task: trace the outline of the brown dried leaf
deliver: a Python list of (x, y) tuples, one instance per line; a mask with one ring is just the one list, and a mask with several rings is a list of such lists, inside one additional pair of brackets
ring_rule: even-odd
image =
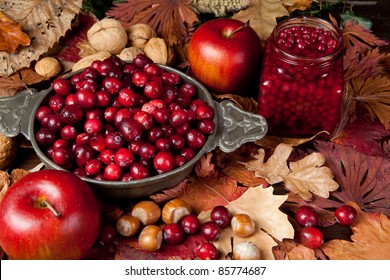
[(212, 153), (208, 153), (204, 155), (201, 158), (197, 163), (195, 169), (196, 176), (201, 177), (205, 177), (209, 176), (214, 175), (216, 171), (215, 168), (215, 164), (212, 163), (212, 159), (213, 155)]
[(291, 239), (283, 239), (283, 241), (276, 241), (278, 245), (274, 247), (273, 248), (273, 253), (275, 257), (275, 259), (280, 260), (317, 260), (316, 255), (314, 250), (304, 246), (303, 245), (298, 243)]
[(38, 83), (47, 79), (47, 78), (40, 75), (36, 73), (33, 69), (29, 68), (25, 68), (7, 77), (0, 77), (0, 96), (12, 96), (24, 88), (26, 88), (31, 85)]
[(14, 53), (19, 45), (26, 46), (30, 45), (30, 39), (21, 29), (21, 25), (18, 23), (13, 21), (7, 17), (4, 13), (0, 11), (0, 51), (5, 51), (9, 53)]
[(377, 77), (364, 79), (358, 78), (349, 81), (347, 89), (348, 93), (346, 102), (349, 106), (348, 111), (352, 121), (357, 119), (357, 115), (362, 109), (369, 114), (371, 120), (378, 118), (380, 122), (384, 125), (386, 129), (390, 129), (390, 77), (386, 76), (381, 76)]
[(269, 135), (264, 136), (262, 139), (258, 140), (255, 141), (256, 144), (264, 148), (275, 149), (279, 144), (283, 143), (288, 144), (294, 147), (313, 141), (316, 138), (323, 134), (325, 134), (329, 135), (329, 132), (326, 131), (322, 131), (309, 138), (293, 138), (277, 136)]
[(9, 17), (14, 21), (19, 22), (25, 32), (31, 40), (31, 45), (21, 48), (18, 52), (11, 54), (4, 52), (0, 52), (0, 61), (2, 61), (0, 68), (0, 76), (8, 76), (25, 67), (29, 67), (31, 62), (37, 60), (40, 56), (48, 51), (65, 33), (71, 26), (71, 22), (79, 12), (82, 6), (82, 0), (73, 0), (69, 1), (55, 0), (44, 1), (40, 0), (32, 0), (28, 1), (20, 0), (9, 0), (0, 2), (0, 11), (6, 12)]
[(155, 30), (157, 34), (165, 39), (171, 45), (183, 45), (185, 38), (188, 34), (188, 28), (198, 21), (198, 18), (195, 12), (189, 7), (190, 0), (162, 0), (157, 2), (150, 0), (127, 0), (126, 2), (120, 3), (115, 3), (113, 8), (112, 8), (105, 14), (121, 21), (128, 26), (138, 23), (146, 23)]
[[(231, 252), (231, 238), (234, 237), (234, 243), (238, 243), (242, 241), (252, 241), (260, 250), (262, 259), (270, 260), (274, 259), (272, 249), (277, 243), (273, 239), (282, 240), (286, 238), (293, 238), (294, 234), (294, 230), (288, 219), (287, 215), (280, 211), (279, 208), (287, 198), (287, 196), (273, 195), (273, 187), (268, 188), (257, 187), (250, 188), (239, 198), (231, 202), (226, 206), (231, 214), (246, 213), (253, 219), (256, 225), (256, 229), (254, 233), (248, 237), (244, 238), (240, 237), (234, 235), (231, 227), (223, 229), (220, 236), (217, 241), (213, 242), (224, 257)], [(202, 222), (209, 221), (210, 211), (204, 211), (198, 216)]]
[(158, 204), (160, 204), (177, 197), (180, 197), (183, 193), (185, 189), (185, 187), (188, 181), (188, 179), (186, 179), (182, 181), (182, 182), (171, 188), (157, 193), (150, 196), (148, 197)]
[(366, 213), (361, 210), (358, 205), (353, 202), (348, 202), (347, 204), (351, 205), (357, 210), (358, 214), (356, 221), (351, 227), (353, 234), (351, 237), (351, 241), (335, 239), (323, 244), (321, 248), (331, 260), (386, 260), (390, 259), (390, 219), (383, 214), (377, 213)]
[(276, 19), (285, 16), (289, 16), (289, 13), (283, 4), (292, 4), (293, 1), (289, 0), (252, 0), (248, 8), (240, 11), (232, 17), (236, 19), (245, 22), (250, 21), (250, 26), (256, 31), (260, 38), (264, 42), (268, 38), (277, 23)]
[(312, 0), (294, 0), (292, 4), (286, 3), (283, 4), (286, 6), (287, 6), (287, 8), (290, 13), (296, 10), (300, 10), (303, 11), (311, 7), (312, 3), (318, 1)]

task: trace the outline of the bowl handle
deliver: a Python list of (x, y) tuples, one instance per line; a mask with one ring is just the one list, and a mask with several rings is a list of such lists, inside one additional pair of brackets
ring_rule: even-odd
[(228, 100), (225, 100), (220, 103), (215, 101), (216, 105), (219, 123), (224, 125), (218, 125), (214, 143), (210, 148), (209, 151), (213, 150), (217, 146), (224, 152), (230, 153), (240, 147), (243, 144), (247, 142), (253, 142), (262, 138), (266, 135), (268, 129), (268, 125), (264, 117), (260, 115), (245, 111), (240, 108), (234, 103)]
[(0, 101), (0, 132), (8, 137), (14, 137), (21, 133), (28, 139), (30, 139), (28, 133), (28, 127), (30, 120), (33, 116), (34, 106), (36, 100), (42, 97), (42, 93), (34, 89), (25, 89), (14, 96), (1, 98)]

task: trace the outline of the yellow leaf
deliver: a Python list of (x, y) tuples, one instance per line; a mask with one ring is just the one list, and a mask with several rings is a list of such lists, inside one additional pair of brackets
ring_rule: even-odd
[[(217, 241), (213, 242), (224, 257), (232, 251), (231, 244), (231, 238), (234, 237), (234, 243), (238, 243), (244, 241), (251, 241), (260, 249), (261, 255), (261, 259), (269, 260), (273, 260), (274, 256), (271, 249), (277, 244), (273, 238), (280, 240), (287, 238), (293, 238), (294, 234), (294, 229), (288, 220), (288, 216), (278, 209), (287, 199), (287, 195), (273, 195), (273, 188), (252, 187), (248, 189), (241, 197), (231, 202), (226, 206), (232, 215), (242, 213), (248, 214), (254, 221), (256, 225), (256, 230), (251, 236), (243, 238), (235, 236), (230, 227), (223, 229), (220, 236)], [(209, 221), (210, 211), (205, 211), (200, 213), (199, 217), (202, 222)]]
[(252, 0), (248, 8), (240, 11), (232, 17), (236, 19), (245, 22), (250, 21), (250, 25), (257, 33), (263, 42), (268, 38), (277, 23), (276, 19), (285, 16), (289, 16), (289, 13), (283, 4), (291, 4), (295, 1), (291, 0)]
[(0, 51), (5, 51), (9, 53), (14, 53), (19, 45), (26, 46), (30, 45), (30, 38), (22, 31), (19, 23), (15, 22), (8, 18), (5, 14), (0, 11)]

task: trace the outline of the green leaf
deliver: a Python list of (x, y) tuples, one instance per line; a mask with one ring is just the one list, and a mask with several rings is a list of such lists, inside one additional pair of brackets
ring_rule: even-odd
[(341, 14), (340, 15), (344, 26), (348, 21), (353, 21), (354, 25), (360, 25), (364, 27), (365, 29), (370, 30), (371, 30), (372, 26), (372, 22), (368, 19), (361, 17), (355, 15), (352, 10), (347, 10), (347, 11)]

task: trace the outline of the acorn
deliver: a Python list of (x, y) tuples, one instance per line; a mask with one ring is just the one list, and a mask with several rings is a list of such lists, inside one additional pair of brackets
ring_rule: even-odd
[(255, 224), (251, 217), (249, 215), (245, 214), (235, 214), (231, 220), (231, 226), (234, 233), (236, 235), (240, 237), (247, 237), (251, 235), (255, 230)]
[(183, 217), (188, 215), (191, 214), (191, 208), (189, 204), (183, 200), (178, 198), (176, 198), (167, 202), (164, 206), (162, 210), (162, 218), (163, 222), (167, 224), (174, 223), (178, 223)]
[(233, 258), (236, 260), (259, 260), (260, 258), (260, 251), (258, 247), (253, 243), (249, 241), (244, 241), (234, 245), (233, 250)]
[(163, 234), (162, 230), (159, 226), (153, 225), (147, 225), (141, 232), (138, 239), (138, 242), (141, 247), (142, 248), (149, 251), (157, 251), (161, 246), (163, 238)]
[(129, 214), (124, 214), (117, 220), (116, 227), (117, 232), (123, 236), (128, 237), (134, 236), (138, 231), (140, 227), (140, 221), (136, 218)]
[(132, 216), (136, 218), (144, 225), (149, 225), (153, 224), (157, 222), (161, 216), (161, 210), (160, 208), (155, 202), (146, 200), (138, 203), (132, 208), (131, 215)]

